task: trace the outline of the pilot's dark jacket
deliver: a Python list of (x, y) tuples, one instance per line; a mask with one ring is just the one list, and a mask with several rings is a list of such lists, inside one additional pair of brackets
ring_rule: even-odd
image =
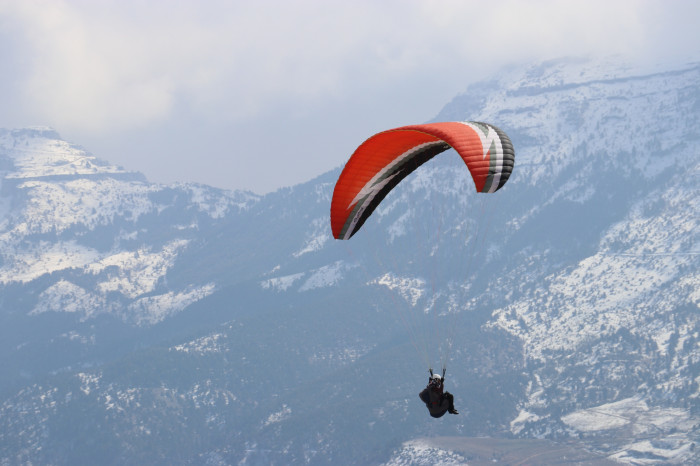
[(441, 384), (437, 386), (428, 385), (419, 395), (420, 399), (425, 403), (431, 416), (435, 418), (442, 417), (449, 409), (454, 409), (453, 400), (453, 395), (448, 392), (443, 392), (443, 385)]

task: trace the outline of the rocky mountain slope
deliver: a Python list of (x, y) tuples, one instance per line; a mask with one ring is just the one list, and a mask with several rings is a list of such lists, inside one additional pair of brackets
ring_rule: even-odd
[[(101, 161), (45, 128), (0, 131), (0, 371), (0, 457), (4, 463), (207, 463), (418, 464), (438, 456), (448, 463), (510, 457), (623, 461), (636, 464), (693, 462), (700, 459), (695, 446), (700, 435), (700, 245), (700, 63), (641, 68), (614, 62), (563, 60), (509, 71), (472, 86), (446, 106), (434, 120), (479, 120), (492, 122), (508, 133), (516, 149), (516, 167), (506, 187), (490, 198), (476, 195), (461, 161), (448, 152), (422, 167), (387, 198), (359, 233), (348, 242), (332, 241), (327, 215), (337, 171), (265, 196), (188, 184), (160, 186)], [(437, 421), (429, 418), (416, 396), (425, 382), (426, 365), (439, 365), (440, 347), (449, 349), (448, 384), (462, 414)], [(469, 438), (491, 437), (488, 445)]]

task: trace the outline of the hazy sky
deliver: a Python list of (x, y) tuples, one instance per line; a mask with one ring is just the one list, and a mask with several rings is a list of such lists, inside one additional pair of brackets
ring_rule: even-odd
[(562, 0), (409, 1), (259, 0), (232, 1), (194, 0), (104, 0), (64, 1), (0, 0), (0, 127), (52, 126), (67, 140), (81, 145), (98, 157), (145, 174), (153, 182), (194, 181), (231, 189), (248, 189), (261, 194), (302, 182), (342, 164), (362, 141), (379, 130), (431, 120), (447, 102), (473, 82), (508, 64), (524, 63), (571, 55), (593, 56), (622, 53), (639, 60), (662, 60), (669, 55), (692, 56), (700, 52), (700, 1)]

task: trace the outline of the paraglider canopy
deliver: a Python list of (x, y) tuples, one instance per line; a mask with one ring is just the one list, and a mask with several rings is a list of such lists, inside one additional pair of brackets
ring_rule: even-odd
[[(479, 122), (440, 122), (427, 124), (405, 126), (381, 132), (370, 137), (355, 150), (340, 175), (334, 189), (330, 212), (332, 233), (336, 239), (349, 239), (358, 232), (387, 195), (410, 174), (435, 156), (451, 148), (455, 150), (464, 162), (478, 193), (494, 193), (504, 186), (512, 173), (514, 162), (514, 151), (511, 141), (505, 133), (493, 125)], [(401, 318), (416, 349), (430, 368), (432, 358), (429, 352), (437, 347), (442, 356), (443, 368), (442, 377), (430, 370), (430, 384), (441, 388), (456, 326), (454, 320), (458, 312), (437, 313), (418, 308), (413, 300), (407, 307), (394, 300), (394, 307), (398, 313), (414, 311), (421, 314), (412, 318)], [(402, 257), (413, 256), (425, 267), (426, 238), (438, 238), (443, 218), (433, 222), (423, 216), (415, 216), (415, 220), (437, 230), (437, 235), (408, 234), (402, 244), (411, 243)], [(472, 259), (462, 256), (457, 261), (462, 270), (469, 269)], [(386, 267), (380, 264), (385, 274), (371, 283), (384, 284), (385, 277), (393, 277), (393, 272), (386, 273)], [(434, 310), (439, 296), (433, 291), (433, 296), (426, 301)], [(439, 249), (433, 243), (430, 254), (434, 259), (445, 258), (444, 254), (433, 254)], [(433, 273), (427, 272), (431, 277), (434, 291), (436, 263), (433, 259)], [(450, 274), (459, 279), (466, 279), (466, 273)], [(440, 270), (450, 270), (446, 263), (439, 263)], [(476, 238), (480, 221), (475, 219), (476, 232), (471, 237)], [(465, 256), (476, 247), (464, 247)], [(436, 175), (435, 181), (439, 184), (444, 173)], [(445, 212), (439, 208), (431, 212)], [(431, 319), (422, 319), (430, 313)], [(489, 199), (481, 196), (480, 202)], [(379, 254), (372, 254), (375, 261)], [(489, 214), (491, 209), (481, 210)], [(409, 204), (414, 201), (407, 197)], [(450, 255), (456, 251), (452, 247)], [(470, 239), (474, 245), (477, 240)]]
[(347, 163), (336, 184), (331, 205), (331, 225), (334, 239), (349, 239), (357, 232), (383, 199), (397, 184), (421, 165), (440, 153), (452, 147), (459, 154), (470, 171), (477, 193), (494, 193), (503, 186), (511, 174), (514, 162), (514, 153), (511, 141), (504, 132), (492, 125), (479, 122), (443, 122), (427, 124), (404, 126), (375, 134), (358, 147)]

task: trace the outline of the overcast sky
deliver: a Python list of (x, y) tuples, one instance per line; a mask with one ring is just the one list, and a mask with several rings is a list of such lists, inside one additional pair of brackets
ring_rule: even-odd
[(65, 139), (83, 146), (98, 157), (143, 173), (153, 182), (194, 181), (229, 189), (248, 189), (260, 194), (302, 182), (341, 165), (362, 141), (379, 130), (431, 120), (448, 101), (472, 83), (507, 65), (573, 55), (595, 56), (622, 53), (636, 60), (664, 60), (668, 55), (693, 56), (700, 52), (700, 2), (688, 0), (482, 1), (283, 0), (273, 1), (158, 0), (142, 1), (120, 0), (0, 0), (0, 127), (53, 126)]

